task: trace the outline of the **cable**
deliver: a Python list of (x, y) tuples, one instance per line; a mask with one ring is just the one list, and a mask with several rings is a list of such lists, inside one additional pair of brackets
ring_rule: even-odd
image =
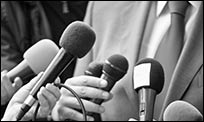
[(37, 106), (34, 113), (33, 121), (36, 121), (38, 109), (39, 109), (40, 105), (41, 104), (37, 103)]
[(81, 99), (76, 92), (67, 86), (63, 84), (59, 83), (55, 83), (53, 84), (59, 87), (63, 87), (70, 91), (77, 99), (82, 109), (82, 112), (84, 117), (84, 121), (87, 121), (87, 116), (85, 108), (83, 102), (82, 103)]
[[(83, 102), (82, 103), (81, 99), (76, 92), (69, 87), (63, 84), (59, 83), (54, 83), (54, 85), (60, 88), (63, 87), (71, 92), (76, 98), (80, 105), (81, 106), (84, 119), (84, 121), (87, 121), (87, 116), (85, 108)], [(39, 107), (39, 102), (35, 111), (33, 120), (35, 121), (37, 116), (37, 114)]]

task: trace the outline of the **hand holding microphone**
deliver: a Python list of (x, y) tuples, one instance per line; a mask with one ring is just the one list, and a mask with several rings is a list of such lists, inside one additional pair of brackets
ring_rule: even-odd
[(166, 121), (203, 121), (203, 116), (199, 111), (199, 110), (189, 103), (185, 101), (177, 100), (173, 102), (168, 105), (164, 112), (163, 116), (163, 120)]
[[(128, 67), (129, 65), (127, 60), (124, 56), (117, 54), (110, 56), (105, 62), (103, 66), (102, 73), (101, 77), (100, 78), (105, 80), (108, 81), (108, 85), (104, 88), (102, 88), (102, 90), (110, 92), (113, 87), (117, 81), (118, 81), (127, 73)], [(100, 105), (105, 101), (103, 99), (95, 98), (91, 100), (92, 102), (97, 104)], [(95, 113), (87, 113), (90, 115), (94, 117), (96, 121), (100, 121), (101, 120), (101, 116), (99, 114)]]
[[(116, 55), (113, 55), (107, 59), (103, 65), (102, 74), (100, 78), (105, 80), (108, 81), (108, 85), (104, 88), (102, 88), (102, 90), (107, 91), (109, 92), (113, 87), (117, 81), (118, 81), (127, 73), (128, 67), (128, 63), (127, 59), (123, 56), (118, 54), (114, 54)], [(97, 104), (100, 105), (105, 101), (103, 99), (95, 98), (91, 100), (92, 102)], [(94, 117), (96, 121), (100, 121), (101, 119), (101, 118), (100, 114), (94, 113), (87, 113), (90, 115)]]
[[(14, 95), (10, 101), (3, 116), (2, 121), (16, 121), (16, 117), (18, 113), (21, 108), (21, 106), (26, 98), (33, 87), (38, 81), (42, 75), (42, 73), (39, 74), (39, 75), (34, 78), (28, 83), (19, 89)], [(56, 86), (49, 84), (47, 84), (44, 88), (43, 86), (39, 92), (38, 91), (37, 97), (39, 101), (40, 107), (38, 113), (37, 118), (46, 118), (50, 113), (55, 104), (58, 100), (61, 94), (60, 95), (60, 91)], [(34, 115), (35, 107), (34, 105), (30, 110), (22, 119), (22, 120), (27, 121), (32, 119)]]
[(20, 120), (24, 115), (31, 107), (35, 102), (36, 100), (37, 93), (41, 86), (43, 86), (48, 83), (50, 82), (54, 82), (54, 81), (63, 71), (74, 59), (83, 57), (92, 47), (95, 41), (95, 34), (93, 30), (86, 24), (82, 22), (76, 21), (75, 21), (68, 26), (63, 33), (60, 39), (60, 46), (62, 47), (46, 69), (43, 75), (39, 80), (35, 86), (34, 86), (29, 95), (26, 99), (17, 117), (17, 120)]
[[(6, 104), (17, 90), (24, 84), (28, 81), (28, 79), (32, 78), (37, 74), (45, 70), (48, 65), (57, 53), (59, 49), (55, 43), (48, 39), (44, 39), (42, 40), (41, 40), (37, 43), (28, 49), (23, 55), (24, 59), (23, 61), (11, 70), (9, 72), (3, 71), (1, 74), (1, 105), (2, 105)], [(16, 80), (17, 77), (21, 79), (22, 80)]]
[[(99, 63), (90, 64), (88, 68), (85, 72), (86, 75), (76, 77), (68, 79), (65, 83), (67, 85), (71, 88), (81, 97), (87, 112), (96, 113), (103, 113), (105, 110), (103, 106), (101, 106), (101, 103), (105, 101), (110, 100), (112, 97), (111, 93), (109, 92), (117, 81), (121, 79), (126, 73), (128, 68), (128, 62), (126, 58), (120, 55), (113, 55), (107, 59), (103, 65)], [(77, 102), (76, 98), (70, 93), (64, 89), (62, 87), (61, 91), (62, 95), (59, 101), (55, 107), (52, 115), (53, 115), (54, 120), (61, 120), (61, 121), (69, 118), (70, 119), (80, 121), (84, 120), (82, 114), (78, 111), (75, 109), (80, 109), (80, 106), (76, 104)], [(92, 113), (91, 116), (87, 116), (89, 120), (93, 120)], [(86, 74), (92, 74), (90, 75), (96, 74), (93, 76), (95, 77)], [(95, 76), (100, 76), (100, 78), (96, 77)], [(99, 73), (94, 73), (95, 71)], [(102, 71), (102, 76), (101, 73), (101, 69)], [(86, 99), (89, 98), (88, 100)]]
[(134, 68), (134, 73), (133, 80), (134, 88), (138, 95), (139, 99), (139, 121), (153, 121), (154, 102), (155, 102), (156, 95), (160, 93), (162, 90), (164, 82), (164, 72), (162, 67), (160, 63), (153, 59), (147, 58), (139, 61)]
[(30, 81), (34, 76), (43, 71), (45, 71), (45, 70), (55, 56), (59, 50), (59, 49), (56, 44), (52, 41), (48, 39), (43, 39), (41, 40), (27, 50), (26, 51), (23, 56), (24, 58), (24, 60), (11, 70), (7, 73), (7, 75), (10, 79), (13, 82), (16, 77), (20, 77), (24, 83), (25, 85), (27, 82), (26, 80)]
[[(109, 100), (111, 95), (107, 92), (100, 90), (100, 88), (106, 87), (107, 83), (108, 82), (99, 78), (101, 76), (104, 63), (100, 62), (93, 62), (91, 63), (90, 63), (87, 69), (84, 73), (85, 74), (84, 76), (80, 76), (68, 79), (64, 84), (68, 86), (76, 92), (77, 92), (80, 97), (83, 98), (82, 100), (87, 111), (91, 112), (100, 113), (104, 112), (104, 110), (103, 106), (99, 106), (98, 104), (93, 103), (89, 101), (92, 98), (101, 98), (107, 100), (108, 98)], [(79, 107), (81, 106), (74, 104), (77, 103), (77, 99), (74, 97), (72, 93), (62, 88), (61, 91), (62, 95), (59, 101), (52, 112), (52, 116), (55, 121), (62, 121), (68, 119), (70, 120), (83, 121), (83, 117), (81, 111), (78, 109), (82, 109)], [(89, 116), (88, 115), (88, 120), (93, 120), (93, 117)], [(107, 94), (103, 97), (102, 94)]]
[[(102, 90), (109, 91), (112, 89), (116, 82), (120, 80), (127, 72), (128, 68), (128, 63), (127, 59), (123, 56), (118, 54), (114, 54), (116, 55), (113, 55), (106, 60), (104, 66), (103, 64), (102, 74), (100, 78), (105, 80), (108, 81), (108, 85), (104, 88), (102, 88)], [(105, 100), (99, 99), (92, 99), (91, 101), (100, 105)]]

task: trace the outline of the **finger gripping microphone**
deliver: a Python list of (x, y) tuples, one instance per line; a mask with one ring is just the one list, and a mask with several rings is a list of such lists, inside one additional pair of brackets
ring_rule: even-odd
[(85, 56), (92, 47), (95, 41), (95, 32), (88, 25), (84, 23), (79, 21), (74, 21), (76, 22), (71, 23), (64, 31), (60, 39), (60, 46), (62, 47), (49, 65), (45, 71), (43, 75), (35, 85), (32, 90), (31, 90), (29, 95), (25, 101), (17, 117), (17, 120), (20, 120), (24, 115), (31, 107), (35, 102), (37, 98), (37, 92), (39, 91), (40, 87), (50, 82), (54, 82), (54, 81), (73, 60), (77, 58), (81, 58), (81, 57)]
[(139, 61), (134, 68), (133, 79), (134, 89), (137, 93), (139, 98), (139, 121), (153, 121), (153, 116), (154, 106), (156, 95), (160, 93), (163, 87), (164, 81), (164, 72), (162, 67), (160, 63), (157, 61), (153, 59), (149, 58), (146, 58)]
[(11, 70), (7, 73), (7, 75), (12, 82), (13, 82), (16, 77), (20, 77), (23, 81), (25, 85), (26, 84), (28, 79), (32, 78), (37, 74), (45, 70), (49, 64), (55, 56), (59, 50), (59, 49), (56, 44), (52, 41), (48, 39), (43, 39), (41, 40), (27, 50), (26, 51), (23, 56), (24, 60)]
[[(102, 62), (98, 62), (94, 61), (95, 62), (91, 62), (88, 66), (87, 70), (85, 70), (84, 75), (98, 77), (98, 78), (102, 75), (103, 63)], [(83, 99), (90, 100), (92, 99), (87, 97)], [(81, 109), (77, 109), (77, 111), (82, 112)], [(89, 112), (88, 114), (90, 114)], [(73, 121), (72, 119), (71, 121)]]
[(189, 103), (184, 101), (178, 100), (177, 100), (173, 102), (168, 105), (164, 112), (163, 116), (163, 120), (166, 121), (203, 121), (203, 117), (201, 113), (200, 114), (199, 110)]
[[(88, 65), (88, 69), (84, 72), (85, 75), (90, 76), (98, 77), (98, 78), (102, 75), (103, 63), (101, 62), (93, 62)], [(90, 98), (85, 98), (86, 100), (90, 100)]]

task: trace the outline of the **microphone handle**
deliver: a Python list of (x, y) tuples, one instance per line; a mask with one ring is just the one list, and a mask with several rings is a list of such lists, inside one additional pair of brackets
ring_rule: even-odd
[(41, 86), (45, 86), (47, 83), (51, 83), (55, 81), (54, 80), (66, 69), (66, 67), (76, 58), (70, 54), (66, 52), (65, 51), (62, 47), (57, 54), (49, 65), (46, 69), (44, 73), (43, 74), (43, 75), (38, 82), (31, 91), (30, 94), (31, 95), (35, 97), (36, 99), (37, 97), (37, 93), (39, 89)]
[(54, 82), (54, 81), (66, 68), (75, 58), (75, 57), (68, 53), (62, 48), (61, 48), (57, 54), (49, 65), (46, 69), (42, 76), (32, 89), (29, 95), (26, 99), (17, 117), (17, 120), (19, 120), (24, 116), (26, 112), (30, 109), (37, 99), (37, 93), (41, 86), (45, 86), (48, 83)]
[(156, 94), (156, 91), (152, 89), (143, 87), (144, 88), (142, 88), (138, 90), (139, 100), (139, 121), (153, 121), (153, 116), (154, 106)]

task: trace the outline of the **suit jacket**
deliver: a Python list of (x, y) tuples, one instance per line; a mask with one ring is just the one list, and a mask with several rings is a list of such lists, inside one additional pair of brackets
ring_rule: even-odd
[[(162, 111), (163, 112), (168, 105), (172, 102), (176, 100), (183, 100), (188, 102), (193, 105), (203, 114), (203, 3), (202, 3), (196, 16), (196, 20), (194, 24), (181, 54), (171, 79), (171, 83), (167, 92), (167, 95), (163, 105)], [(163, 113), (160, 115), (160, 120), (162, 120)]]

